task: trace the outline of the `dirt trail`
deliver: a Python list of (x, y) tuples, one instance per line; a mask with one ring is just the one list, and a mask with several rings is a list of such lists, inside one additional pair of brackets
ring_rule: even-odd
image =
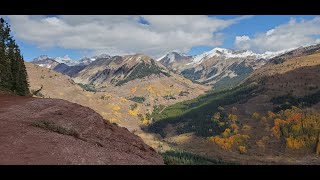
[[(27, 97), (0, 95), (0, 164), (143, 164), (163, 164), (162, 158), (150, 147), (145, 144), (138, 136), (134, 135), (124, 128), (118, 127), (117, 125), (106, 122), (101, 116), (91, 109), (77, 104), (62, 100), (52, 99), (42, 99)], [(47, 127), (43, 128), (38, 127), (41, 123)]]

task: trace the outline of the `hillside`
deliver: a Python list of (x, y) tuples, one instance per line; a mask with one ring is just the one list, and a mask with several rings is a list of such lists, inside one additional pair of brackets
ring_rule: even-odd
[(44, 98), (49, 98), (62, 99), (88, 107), (94, 110), (102, 116), (102, 117), (110, 122), (118, 124), (119, 126), (127, 128), (129, 131), (134, 133), (143, 138), (144, 142), (156, 149), (159, 150), (159, 140), (158, 136), (151, 134), (147, 134), (141, 131), (141, 127), (150, 122), (145, 115), (147, 112), (147, 107), (141, 103), (133, 101), (109, 92), (98, 92), (91, 86), (81, 84), (77, 84), (69, 77), (63, 74), (56, 72), (53, 70), (45, 68), (26, 62), (25, 62), (30, 83), (30, 90), (35, 97)]
[[(68, 101), (80, 104), (91, 108), (107, 119), (111, 122), (114, 122), (126, 127), (131, 131), (139, 128), (139, 121), (136, 115), (130, 114), (130, 107), (135, 103), (128, 100), (120, 97), (115, 94), (104, 92), (97, 92), (91, 91), (85, 87), (82, 87), (74, 82), (71, 78), (67, 76), (50, 69), (40, 67), (26, 62), (26, 66), (30, 83), (30, 89), (33, 94), (40, 89), (42, 90), (34, 95), (45, 98), (51, 98), (68, 100)], [(138, 106), (139, 110), (135, 113), (143, 113), (145, 108)]]
[(169, 105), (181, 101), (194, 98), (203, 93), (211, 88), (197, 84), (172, 72), (156, 61), (147, 56), (136, 54), (138, 55), (122, 56), (116, 56), (109, 58), (97, 60), (89, 65), (84, 69), (73, 79), (76, 83), (91, 84), (99, 91), (103, 91), (118, 95), (118, 96), (133, 100), (146, 106), (149, 112), (153, 111), (154, 106), (165, 105)]
[(159, 165), (164, 164), (162, 158), (151, 148), (143, 143), (139, 137), (134, 135), (127, 130), (105, 120), (98, 114), (89, 108), (63, 100), (51, 99), (41, 99), (37, 98), (0, 95), (0, 128), (2, 129), (0, 133), (2, 146), (0, 146), (0, 164), (13, 165), (86, 165), (90, 164), (94, 165)]
[(269, 63), (254, 71), (246, 81), (237, 87), (221, 90), (214, 90), (195, 99), (168, 106), (162, 113), (154, 112), (152, 116), (156, 120), (149, 128), (150, 132), (159, 133), (163, 136), (164, 140), (180, 148), (199, 154), (206, 154), (211, 157), (220, 157), (226, 160), (232, 160), (244, 163), (270, 164), (274, 163), (287, 164), (316, 164), (320, 162), (315, 155), (320, 153), (319, 138), (320, 97), (319, 92), (320, 83), (319, 78), (320, 54), (314, 47), (310, 53), (310, 46), (299, 50), (299, 55), (290, 56), (297, 53), (289, 52), (281, 56), (287, 58), (279, 63), (273, 62), (280, 57), (271, 58)]

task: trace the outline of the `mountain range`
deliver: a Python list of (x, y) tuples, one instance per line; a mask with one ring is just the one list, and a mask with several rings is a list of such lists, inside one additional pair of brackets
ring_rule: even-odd
[[(238, 84), (248, 77), (252, 72), (267, 63), (269, 59), (282, 54), (291, 50), (289, 49), (276, 52), (266, 52), (262, 54), (258, 54), (248, 50), (238, 51), (221, 48), (215, 48), (207, 52), (194, 56), (187, 55), (183, 53), (174, 52), (170, 52), (155, 60), (150, 57), (150, 62), (159, 62), (156, 66), (165, 66), (161, 68), (163, 70), (167, 68), (167, 72), (158, 72), (163, 75), (171, 71), (193, 81), (193, 82), (212, 86), (216, 88), (223, 87), (229, 87)], [(116, 56), (112, 57), (106, 54), (99, 54), (101, 55), (90, 57), (91, 58), (86, 57), (79, 60), (71, 60), (68, 56), (53, 58), (43, 55), (32, 60), (31, 62), (40, 66), (50, 68), (67, 75), (71, 77), (81, 76), (82, 77), (89, 73), (90, 69), (96, 70), (95, 67), (101, 70), (100, 74), (96, 74), (96, 79), (86, 80), (86, 83), (90, 83), (97, 82), (98, 77), (106, 76), (111, 77), (108, 73), (116, 73), (114, 78), (108, 79), (113, 82), (121, 80), (121, 78), (125, 78), (133, 67), (134, 62), (127, 59), (123, 62), (119, 60), (130, 56)], [(117, 71), (112, 72), (117, 63), (122, 64)], [(124, 73), (122, 76), (116, 76), (120, 73)], [(111, 66), (111, 69), (106, 68)]]

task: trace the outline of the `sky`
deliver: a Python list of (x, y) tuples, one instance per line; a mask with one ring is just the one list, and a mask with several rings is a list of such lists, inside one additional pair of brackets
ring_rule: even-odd
[(85, 15), (56, 15), (52, 16), (28, 15), (4, 16), (11, 26), (12, 33), (23, 54), (25, 60), (29, 61), (41, 55), (47, 55), (52, 58), (65, 56), (75, 60), (100, 54), (119, 55), (141, 53), (146, 54), (154, 58), (158, 58), (169, 52), (174, 51), (191, 55), (196, 55), (212, 49), (216, 47), (238, 50), (250, 50), (256, 53), (263, 53), (269, 51), (277, 51), (318, 43), (320, 43), (320, 16), (302, 15), (213, 15), (142, 15), (138, 16), (120, 15), (93, 16)]

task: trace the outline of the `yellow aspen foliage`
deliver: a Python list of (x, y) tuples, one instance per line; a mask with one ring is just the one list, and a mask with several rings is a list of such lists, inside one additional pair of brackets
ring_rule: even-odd
[(227, 137), (231, 132), (231, 129), (227, 128), (226, 128), (224, 132), (222, 134), (223, 137)]
[(122, 97), (121, 96), (120, 101), (123, 103), (128, 101), (128, 100)]
[(116, 118), (111, 118), (110, 121), (112, 123), (114, 123), (118, 121)]
[(239, 118), (237, 116), (233, 114), (229, 114), (228, 117), (231, 121), (235, 121)]
[(137, 87), (131, 87), (131, 93), (133, 94), (137, 91)]
[(119, 106), (116, 106), (112, 109), (116, 111), (117, 111), (121, 109)]
[(218, 124), (220, 127), (225, 126), (225, 122), (219, 122)]
[(243, 145), (249, 138), (249, 136), (247, 135), (243, 135), (237, 134), (226, 138), (224, 137), (214, 136), (216, 137), (211, 137), (210, 140), (211, 141), (213, 142), (221, 148), (225, 150), (231, 150), (233, 146), (233, 145), (238, 144)]
[(258, 120), (260, 116), (259, 113), (255, 112), (252, 114), (252, 118)]
[(234, 133), (238, 133), (239, 129), (239, 126), (237, 124), (233, 123), (232, 125), (231, 123), (231, 127)]
[(267, 118), (265, 117), (261, 117), (261, 119), (260, 119), (262, 123), (267, 123)]
[(133, 110), (129, 110), (128, 113), (133, 116), (137, 116), (139, 112), (139, 109), (137, 108)]
[(211, 139), (213, 140), (212, 141), (217, 145), (224, 150), (231, 150), (233, 144), (234, 143), (227, 138), (215, 137)]
[(271, 130), (273, 135), (278, 139), (280, 138), (281, 131), (280, 127), (281, 129), (281, 125), (286, 124), (287, 124), (287, 122), (281, 119), (278, 118), (274, 120), (274, 128), (273, 126)]
[(142, 124), (147, 126), (151, 124), (150, 120), (144, 119), (142, 123)]
[(240, 153), (240, 154), (244, 154), (247, 153), (247, 150), (245, 146), (239, 146), (238, 149)]
[(268, 119), (273, 120), (276, 116), (276, 114), (270, 111), (269, 110), (267, 114), (268, 118)]
[(303, 139), (299, 138), (301, 139), (294, 138), (291, 136), (288, 138), (286, 138), (286, 144), (288, 148), (293, 149), (299, 149), (303, 147), (305, 147), (305, 143)]

